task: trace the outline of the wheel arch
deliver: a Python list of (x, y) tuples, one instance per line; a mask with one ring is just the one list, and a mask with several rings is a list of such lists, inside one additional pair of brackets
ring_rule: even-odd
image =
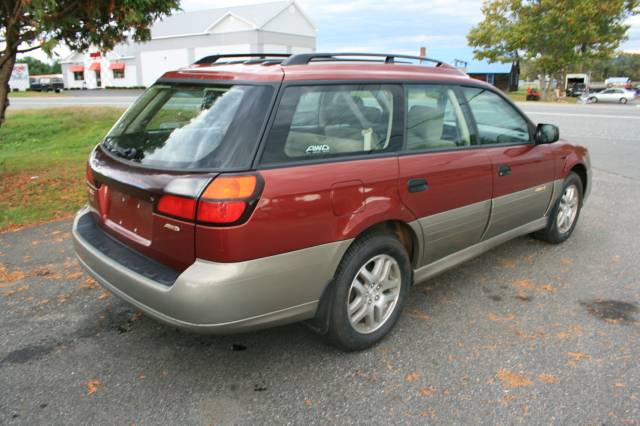
[(573, 165), (573, 167), (568, 171), (576, 173), (580, 178), (583, 186), (583, 193), (587, 192), (588, 185), (590, 185), (586, 166), (580, 163)]
[[(373, 233), (390, 233), (396, 236), (401, 243), (407, 250), (411, 263), (412, 269), (416, 269), (422, 255), (422, 245), (420, 242), (422, 237), (420, 225), (414, 226), (404, 221), (396, 219), (388, 219), (376, 223), (362, 230), (352, 241), (344, 253), (346, 254), (353, 244), (365, 237)], [(318, 307), (315, 317), (306, 323), (310, 328), (320, 334), (324, 334), (328, 331), (329, 319), (332, 308), (330, 301), (332, 299), (335, 286), (333, 278), (325, 288), (319, 301)]]
[(401, 220), (393, 219), (382, 221), (370, 226), (359, 233), (352, 244), (367, 235), (378, 232), (385, 233), (390, 233), (396, 236), (406, 249), (410, 259), (412, 267), (415, 269), (417, 266), (421, 256), (421, 238), (418, 234), (422, 230), (418, 227), (413, 227), (409, 224)]

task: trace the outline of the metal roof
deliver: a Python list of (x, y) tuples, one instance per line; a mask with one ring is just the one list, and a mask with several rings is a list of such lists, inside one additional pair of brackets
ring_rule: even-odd
[(510, 74), (512, 67), (512, 63), (491, 63), (484, 60), (480, 61), (476, 60), (471, 60), (473, 61), (469, 61), (466, 70), (467, 74)]
[(293, 5), (302, 13), (312, 26), (313, 24), (306, 16), (294, 1), (286, 0), (288, 1), (277, 1), (266, 3), (261, 3), (238, 6), (229, 6), (206, 10), (201, 10), (183, 13), (170, 16), (154, 24), (151, 29), (152, 39), (156, 38), (173, 37), (206, 33), (211, 27), (224, 18), (229, 15), (239, 19), (245, 22), (256, 29), (260, 29), (288, 7)]
[(608, 84), (625, 84), (631, 81), (629, 77), (610, 77), (605, 80), (605, 82)]

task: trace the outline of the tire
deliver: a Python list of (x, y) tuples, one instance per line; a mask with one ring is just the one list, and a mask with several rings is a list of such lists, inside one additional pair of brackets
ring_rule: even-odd
[[(554, 205), (549, 217), (549, 221), (546, 228), (533, 234), (535, 238), (554, 244), (562, 243), (570, 237), (578, 221), (582, 205), (584, 189), (582, 181), (576, 173), (570, 172), (565, 179), (562, 189), (562, 193)], [(568, 192), (572, 186), (575, 190), (575, 199)], [(570, 217), (570, 219), (565, 218)]]
[(587, 99), (589, 100), (589, 101), (593, 103), (598, 103), (598, 98), (596, 97), (591, 97)]
[(619, 104), (625, 104), (629, 101), (625, 98), (621, 98), (619, 102), (621, 103)]
[[(369, 348), (382, 340), (394, 326), (400, 315), (412, 282), (412, 269), (409, 257), (405, 248), (394, 235), (382, 233), (373, 233), (365, 236), (355, 241), (345, 254), (335, 274), (330, 302), (327, 336), (332, 344), (345, 351), (354, 351)], [(375, 277), (376, 266), (382, 270), (376, 279), (367, 280), (363, 268), (369, 273), (369, 277)], [(389, 278), (380, 284), (379, 278)], [(350, 316), (349, 306), (355, 308)], [(360, 319), (356, 318), (362, 315), (363, 310), (367, 313)], [(385, 290), (385, 281), (388, 287), (395, 286)], [(375, 284), (367, 286), (367, 281)], [(384, 274), (385, 269), (388, 273)]]

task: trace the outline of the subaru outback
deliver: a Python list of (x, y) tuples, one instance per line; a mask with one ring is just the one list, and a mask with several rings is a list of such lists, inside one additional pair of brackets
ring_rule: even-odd
[(472, 79), (454, 67), (428, 58), (386, 54), (260, 54), (209, 56), (184, 69), (166, 73), (129, 108), (90, 155), (86, 171), (88, 203), (76, 216), (73, 226), (74, 247), (81, 264), (101, 285), (153, 318), (179, 328), (212, 334), (233, 333), (304, 321), (343, 350), (366, 349), (381, 340), (397, 322), (412, 286), (516, 237), (529, 234), (551, 243), (560, 243), (570, 237), (592, 186), (589, 155), (585, 148), (559, 140), (559, 129), (551, 124), (535, 124), (495, 87)]

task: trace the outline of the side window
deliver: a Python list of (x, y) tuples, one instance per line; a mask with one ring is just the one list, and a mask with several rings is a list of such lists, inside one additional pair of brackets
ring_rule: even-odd
[(466, 147), (471, 145), (470, 132), (455, 92), (451, 87), (436, 85), (410, 85), (407, 89), (407, 127), (406, 131), (407, 149), (410, 151), (432, 149), (454, 149), (458, 147)]
[(518, 143), (526, 143), (530, 142), (529, 125), (525, 118), (507, 102), (498, 95), (488, 90), (481, 88), (463, 87), (462, 89), (469, 107), (473, 115), (477, 125), (481, 144)]
[(400, 101), (399, 86), (375, 85), (341, 85), (339, 86), (294, 86), (286, 88), (280, 102), (262, 159), (263, 164), (276, 164), (291, 161), (301, 161), (397, 150), (392, 141), (392, 132), (394, 120), (398, 121), (397, 105)]

